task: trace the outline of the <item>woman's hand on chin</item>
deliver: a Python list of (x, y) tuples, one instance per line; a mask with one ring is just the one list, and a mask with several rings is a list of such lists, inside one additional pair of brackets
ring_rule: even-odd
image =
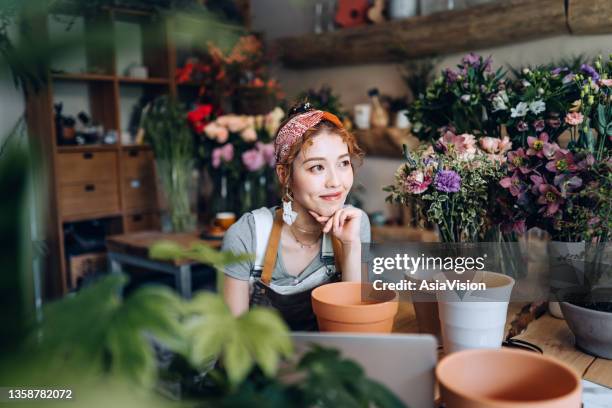
[(310, 215), (312, 215), (314, 219), (323, 225), (323, 232), (327, 233), (331, 231), (333, 235), (346, 245), (353, 244), (360, 244), (360, 230), (362, 211), (352, 206), (348, 206), (343, 208), (338, 209), (335, 213), (330, 216), (321, 215), (311, 210), (309, 210)]

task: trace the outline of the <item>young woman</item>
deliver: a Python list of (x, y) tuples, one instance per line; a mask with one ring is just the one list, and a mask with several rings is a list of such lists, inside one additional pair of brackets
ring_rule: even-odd
[(336, 280), (357, 281), (361, 279), (361, 243), (370, 242), (370, 225), (366, 214), (361, 210), (344, 204), (354, 180), (354, 164), (364, 156), (354, 138), (343, 126), (339, 119), (331, 113), (313, 109), (306, 103), (292, 109), (288, 118), (279, 128), (275, 140), (276, 172), (283, 190), (282, 208), (263, 208), (243, 215), (226, 233), (222, 249), (238, 253), (256, 254), (255, 261), (233, 264), (225, 268), (224, 297), (233, 314), (238, 315), (247, 310), (252, 303), (276, 307), (292, 330), (316, 330), (316, 320), (311, 307), (310, 292), (316, 287)]

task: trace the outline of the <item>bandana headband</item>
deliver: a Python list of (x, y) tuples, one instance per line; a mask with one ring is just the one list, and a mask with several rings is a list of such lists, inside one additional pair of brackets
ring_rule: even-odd
[(313, 110), (295, 116), (291, 119), (281, 128), (276, 137), (274, 142), (276, 163), (284, 163), (288, 155), (290, 149), (297, 141), (301, 140), (307, 130), (315, 126), (323, 120), (328, 120), (340, 129), (344, 129), (342, 123), (337, 116), (328, 112), (317, 110)]

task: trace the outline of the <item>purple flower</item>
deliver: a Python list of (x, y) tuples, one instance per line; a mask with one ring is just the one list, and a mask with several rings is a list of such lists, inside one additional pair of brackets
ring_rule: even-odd
[(446, 69), (445, 71), (446, 81), (449, 85), (453, 83), (457, 80), (458, 74), (457, 72), (451, 69)]
[(567, 71), (569, 69), (566, 67), (558, 67), (554, 69), (551, 72), (552, 75), (556, 76), (563, 72)]
[(600, 76), (596, 70), (591, 66), (587, 64), (582, 64), (581, 67), (581, 71), (586, 74), (589, 75), (596, 83), (600, 78)]
[(480, 66), (480, 63), (481, 57), (477, 55), (472, 52), (470, 52), (470, 53), (464, 56), (462, 60), (463, 64), (468, 66), (475, 67), (477, 67), (476, 68)]
[(242, 161), (248, 171), (253, 172), (260, 170), (264, 166), (265, 162), (263, 155), (259, 150), (255, 149), (251, 149), (242, 153)]
[(438, 172), (435, 178), (435, 188), (439, 191), (449, 193), (459, 192), (461, 185), (461, 178), (459, 174), (454, 171), (450, 170), (442, 170)]
[(529, 156), (536, 156), (541, 158), (545, 157), (543, 152), (545, 144), (548, 142), (548, 133), (542, 132), (538, 138), (530, 136), (527, 139), (528, 145), (529, 147), (526, 153)]
[(524, 132), (528, 130), (529, 129), (528, 124), (524, 121), (519, 121), (517, 125), (517, 129), (521, 132)]

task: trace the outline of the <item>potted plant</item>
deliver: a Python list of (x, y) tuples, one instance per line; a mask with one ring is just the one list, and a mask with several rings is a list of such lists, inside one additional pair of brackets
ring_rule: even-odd
[(524, 222), (529, 227), (536, 226), (548, 232), (553, 240), (549, 245), (552, 279), (551, 284), (556, 300), (564, 301), (561, 306), (569, 326), (576, 336), (577, 346), (593, 354), (611, 357), (612, 339), (609, 333), (612, 321), (609, 305), (612, 300), (609, 291), (610, 281), (609, 249), (606, 245), (609, 240), (612, 223), (610, 216), (612, 196), (612, 162), (610, 158), (612, 127), (611, 103), (610, 99), (612, 83), (612, 59), (604, 65), (600, 58), (592, 65), (583, 65), (580, 73), (571, 74), (580, 93), (580, 99), (573, 102), (564, 119), (571, 133), (567, 150), (549, 140), (546, 133), (527, 138), (528, 149), (520, 148), (508, 154), (507, 176), (500, 181), (500, 185), (511, 195), (508, 222)]
[[(511, 146), (509, 139), (482, 138), (478, 144), (475, 137), (469, 134), (456, 135), (448, 129), (445, 134), (437, 140), (435, 146), (422, 147), (415, 152), (405, 151), (406, 163), (402, 164), (396, 172), (394, 184), (384, 188), (390, 194), (386, 200), (404, 204), (411, 203), (420, 210), (425, 218), (437, 226), (441, 240), (445, 243), (448, 250), (446, 256), (460, 256), (464, 246), (458, 244), (482, 242), (489, 239), (488, 232), (492, 223), (488, 209), (494, 205), (494, 199), (489, 188), (500, 181), (502, 174), (501, 164), (505, 159), (505, 153)], [(434, 290), (414, 293), (415, 309), (420, 329), (440, 337), (439, 308)], [(406, 278), (420, 280), (432, 280), (439, 270), (421, 270)]]

